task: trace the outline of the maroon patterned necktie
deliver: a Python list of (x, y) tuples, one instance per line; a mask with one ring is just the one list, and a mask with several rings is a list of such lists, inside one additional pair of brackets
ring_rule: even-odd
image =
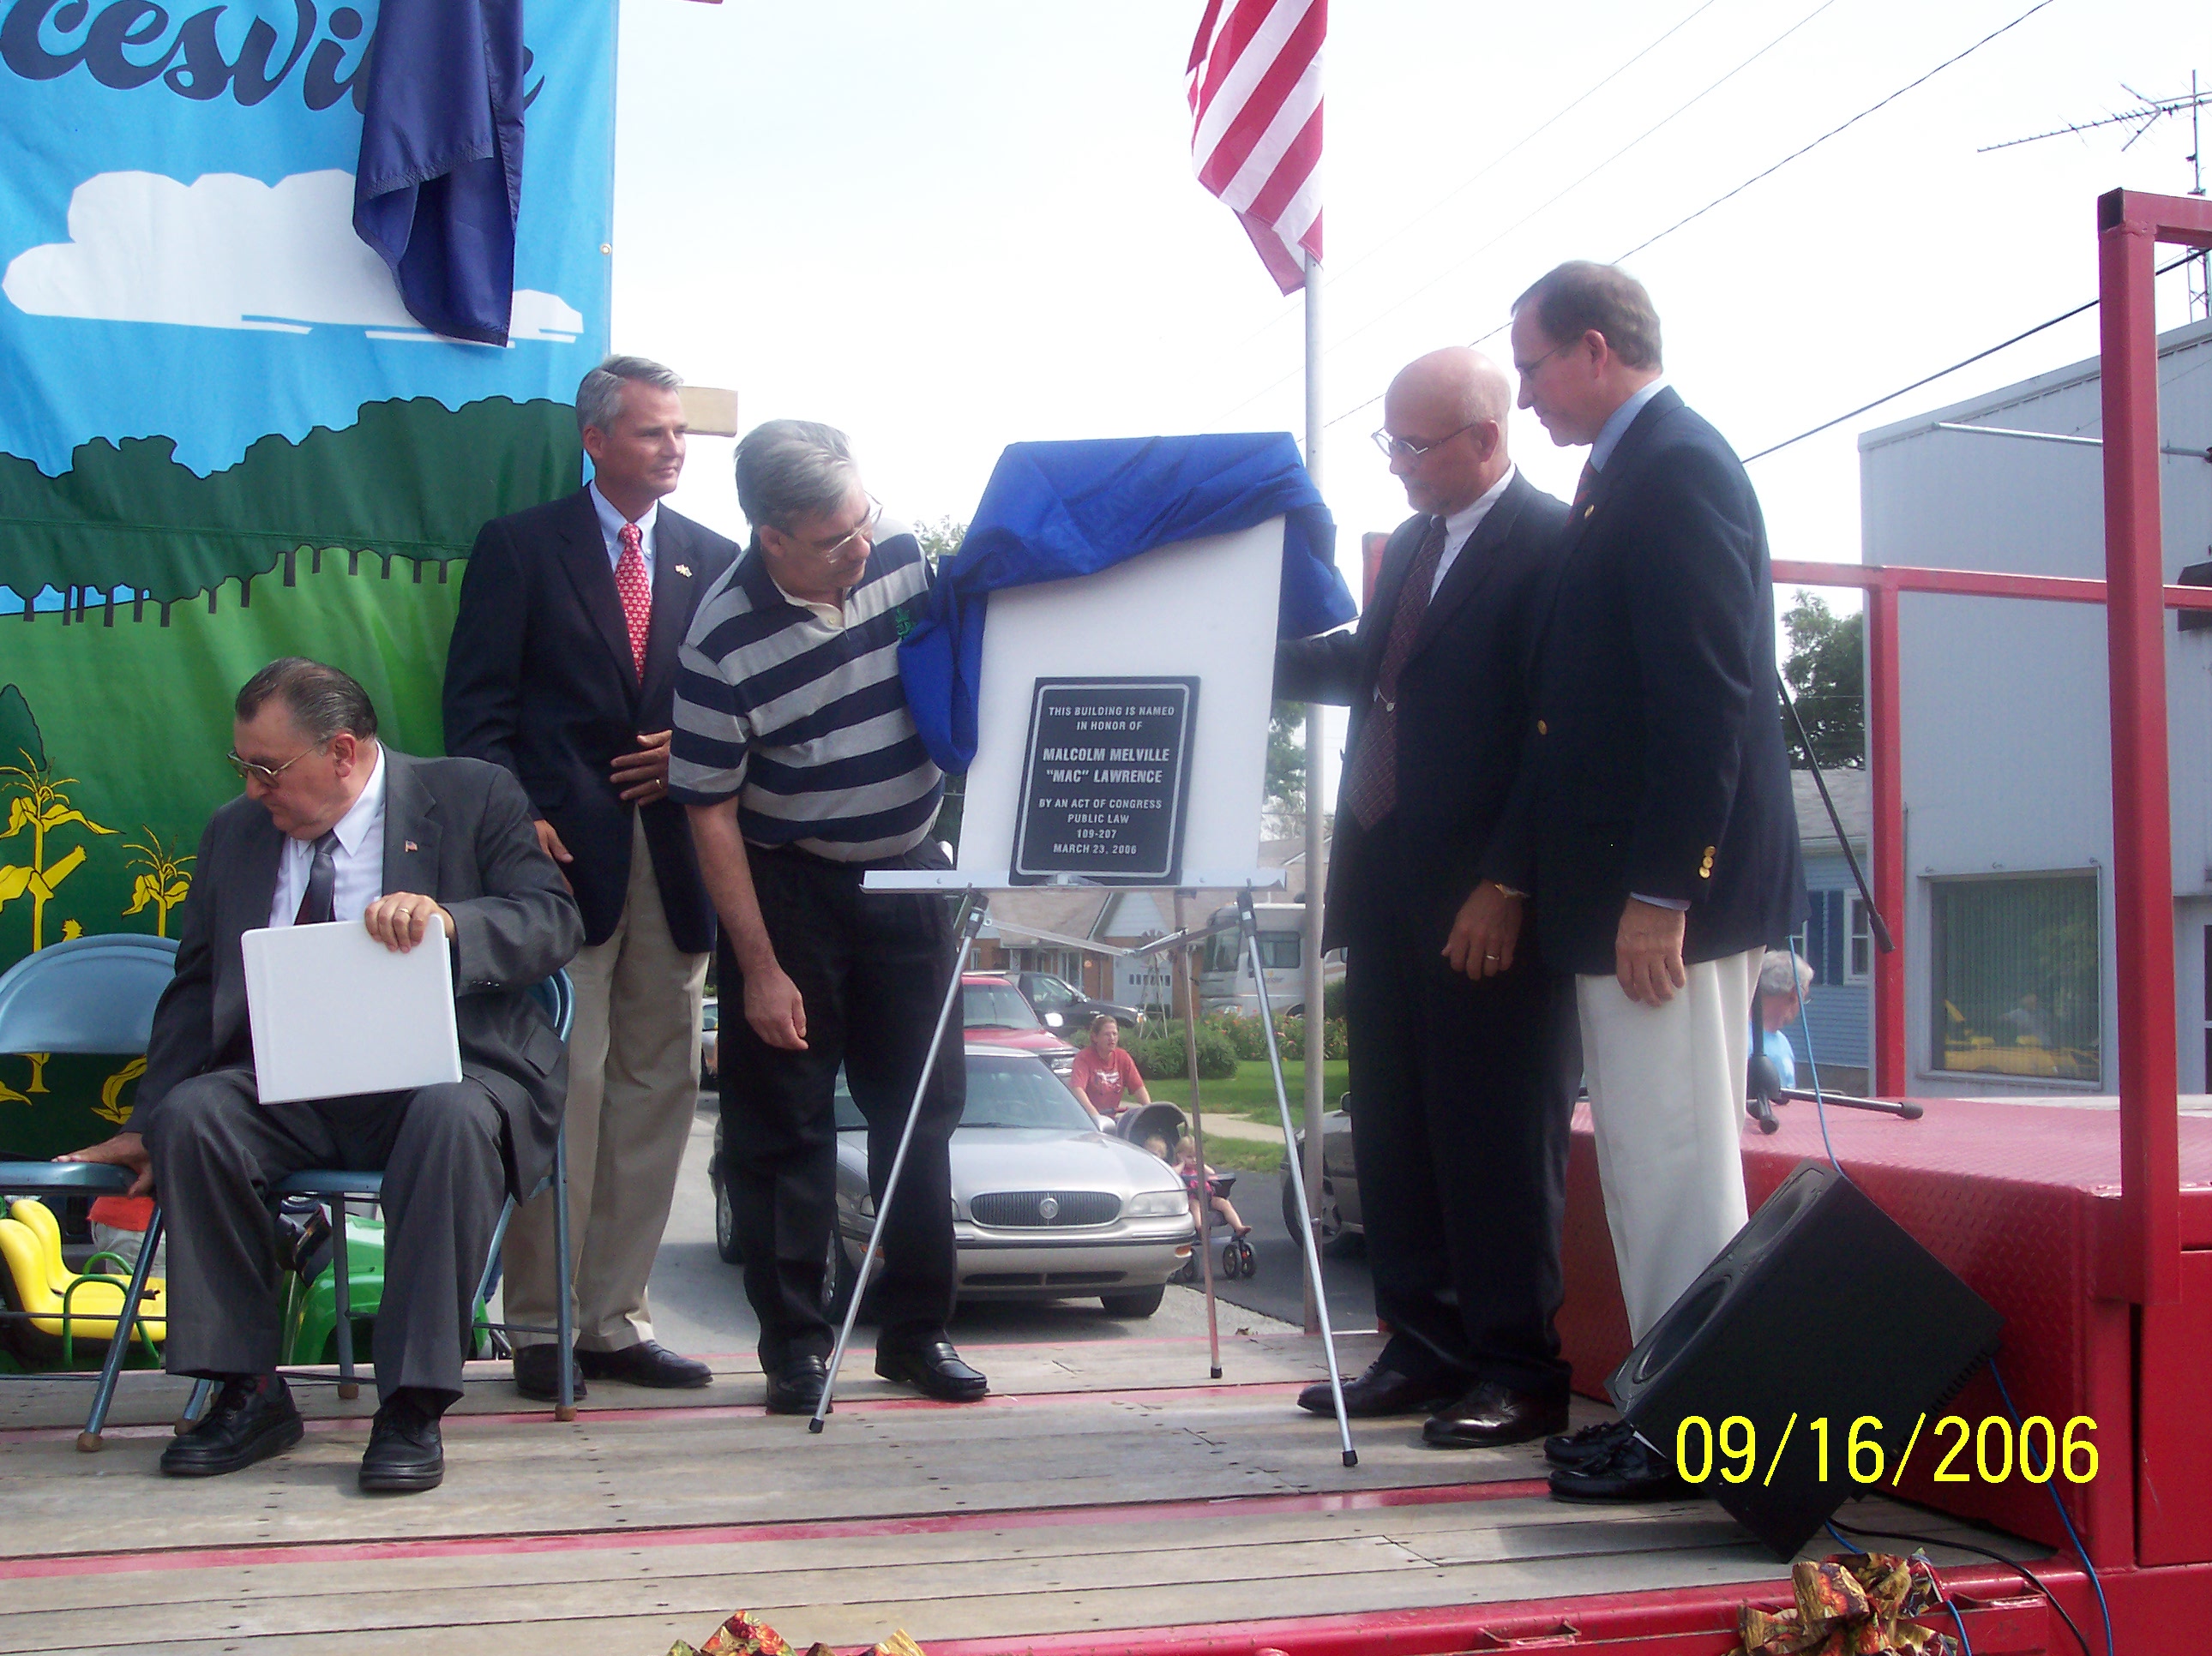
[(616, 583), (625, 616), (635, 674), (641, 681), (647, 656), (652, 609), (652, 593), (641, 552), (642, 531), (635, 523), (624, 523), (617, 534), (622, 550), (615, 572)]
[(1587, 460), (1580, 474), (1571, 505), (1571, 514), (1579, 514), (1591, 496), (1598, 474), (1597, 469), (1593, 463)]
[(1395, 809), (1396, 799), (1395, 722), (1399, 679), (1425, 615), (1446, 539), (1445, 519), (1434, 518), (1397, 594), (1373, 697), (1365, 713), (1358, 742), (1352, 755), (1346, 795), (1351, 809), (1362, 828), (1371, 828)]

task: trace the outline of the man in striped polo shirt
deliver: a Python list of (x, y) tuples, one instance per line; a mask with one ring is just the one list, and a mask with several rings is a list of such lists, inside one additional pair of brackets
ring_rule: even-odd
[[(928, 837), (941, 801), (944, 779), (925, 751), (906, 702), (896, 655), (899, 634), (928, 589), (932, 574), (910, 531), (887, 522), (863, 487), (843, 434), (815, 422), (776, 420), (754, 428), (735, 453), (738, 501), (754, 531), (750, 545), (702, 600), (680, 659), (669, 777), (670, 794), (687, 806), (702, 874), (720, 919), (719, 980), (724, 1004), (741, 992), (744, 1018), (724, 1021), (720, 1065), (725, 1166), (772, 1412), (811, 1413), (820, 1401), (834, 1337), (824, 1311), (825, 1268), (836, 1234), (834, 1083), (841, 1065), (867, 1125), (871, 1183), (878, 1200), (927, 1055), (955, 957), (951, 921), (941, 896), (862, 893), (866, 869), (945, 867)], [(877, 1372), (946, 1402), (975, 1400), (988, 1387), (945, 1337), (956, 1287), (948, 1143), (964, 1102), (963, 1054), (949, 1040), (926, 1091), (898, 1191), (883, 1223)]]

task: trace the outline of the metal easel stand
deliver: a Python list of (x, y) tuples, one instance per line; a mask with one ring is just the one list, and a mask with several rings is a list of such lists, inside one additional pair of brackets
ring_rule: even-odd
[[(1342, 1462), (1346, 1468), (1358, 1465), (1358, 1457), (1352, 1441), (1317, 1247), (1306, 1203), (1297, 1203), (1299, 1234), (1308, 1276), (1317, 1314), (1342, 1447)], [(1237, 895), (1240, 929), (1254, 974), (1262, 1022), (1267, 1034), (1267, 1046), (1286, 1150), (1293, 1150), (1297, 1142), (1261, 958), (1251, 888), (1247, 887)], [(1308, 1007), (1307, 1016), (1317, 1016), (1318, 1008)]]
[[(963, 974), (974, 944), (987, 916), (988, 895), (973, 889), (963, 894), (963, 911), (957, 927), (959, 942), (945, 999), (884, 1186), (841, 1330), (830, 1357), (821, 1399), (809, 1423), (809, 1433), (821, 1434), (826, 1416), (832, 1411), (834, 1392), (842, 1365), (872, 1272), (880, 1232), (892, 1204), (924, 1095), (927, 1090), (952, 1013), (961, 997)], [(832, 1246), (843, 1247), (833, 1213)]]

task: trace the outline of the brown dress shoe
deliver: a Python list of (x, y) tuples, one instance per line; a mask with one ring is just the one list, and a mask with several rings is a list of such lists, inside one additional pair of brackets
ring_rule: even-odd
[(1430, 1447), (1446, 1448), (1479, 1448), (1503, 1447), (1528, 1441), (1562, 1431), (1567, 1423), (1569, 1407), (1566, 1392), (1534, 1393), (1517, 1391), (1493, 1380), (1478, 1382), (1455, 1400), (1439, 1410), (1425, 1422), (1422, 1437)]

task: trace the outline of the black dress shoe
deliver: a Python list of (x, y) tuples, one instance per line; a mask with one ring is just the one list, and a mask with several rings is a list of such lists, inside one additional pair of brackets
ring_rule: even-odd
[[(556, 1366), (557, 1346), (551, 1344), (539, 1344), (517, 1349), (513, 1358), (513, 1374), (517, 1390), (525, 1397), (543, 1401), (557, 1401), (558, 1372)], [(581, 1400), (587, 1393), (581, 1371), (572, 1368), (573, 1398)]]
[(1520, 1392), (1492, 1380), (1476, 1383), (1462, 1397), (1440, 1409), (1424, 1423), (1423, 1441), (1439, 1448), (1487, 1448), (1523, 1443), (1559, 1431), (1568, 1422), (1568, 1400), (1564, 1392), (1554, 1394)]
[(950, 1341), (941, 1338), (922, 1344), (878, 1352), (875, 1372), (881, 1377), (910, 1386), (937, 1400), (957, 1403), (978, 1400), (988, 1393), (988, 1377), (962, 1360)]
[(1620, 1503), (1683, 1498), (1698, 1491), (1679, 1477), (1672, 1461), (1632, 1433), (1596, 1459), (1579, 1468), (1553, 1468), (1548, 1479), (1553, 1496), (1567, 1501), (1594, 1503)]
[(575, 1359), (583, 1374), (592, 1380), (613, 1380), (640, 1386), (665, 1389), (695, 1389), (710, 1385), (714, 1373), (707, 1364), (676, 1354), (650, 1339), (617, 1350), (599, 1351), (579, 1348)]
[[(1462, 1384), (1449, 1378), (1416, 1380), (1386, 1366), (1379, 1357), (1364, 1373), (1343, 1385), (1346, 1415), (1352, 1418), (1370, 1418), (1428, 1412), (1457, 1398)], [(1335, 1409), (1329, 1385), (1322, 1380), (1303, 1388), (1297, 1399), (1299, 1407), (1313, 1414), (1334, 1416)]]
[(160, 1459), (160, 1470), (167, 1476), (210, 1477), (232, 1472), (293, 1447), (304, 1435), (304, 1424), (282, 1379), (264, 1386), (257, 1377), (228, 1378), (206, 1415), (186, 1434), (173, 1438)]
[(417, 1492), (436, 1488), (442, 1480), (443, 1463), (441, 1437), (437, 1415), (424, 1408), (404, 1388), (377, 1410), (373, 1422), (370, 1439), (360, 1466), (357, 1481), (363, 1490), (378, 1492)]
[(1548, 1438), (1544, 1446), (1545, 1459), (1553, 1466), (1572, 1469), (1588, 1465), (1612, 1451), (1618, 1444), (1633, 1435), (1632, 1429), (1625, 1420), (1615, 1420), (1589, 1424), (1571, 1433)]
[(820, 1356), (809, 1354), (792, 1356), (767, 1376), (766, 1408), (770, 1414), (811, 1415), (819, 1405), (827, 1380), (827, 1361)]

